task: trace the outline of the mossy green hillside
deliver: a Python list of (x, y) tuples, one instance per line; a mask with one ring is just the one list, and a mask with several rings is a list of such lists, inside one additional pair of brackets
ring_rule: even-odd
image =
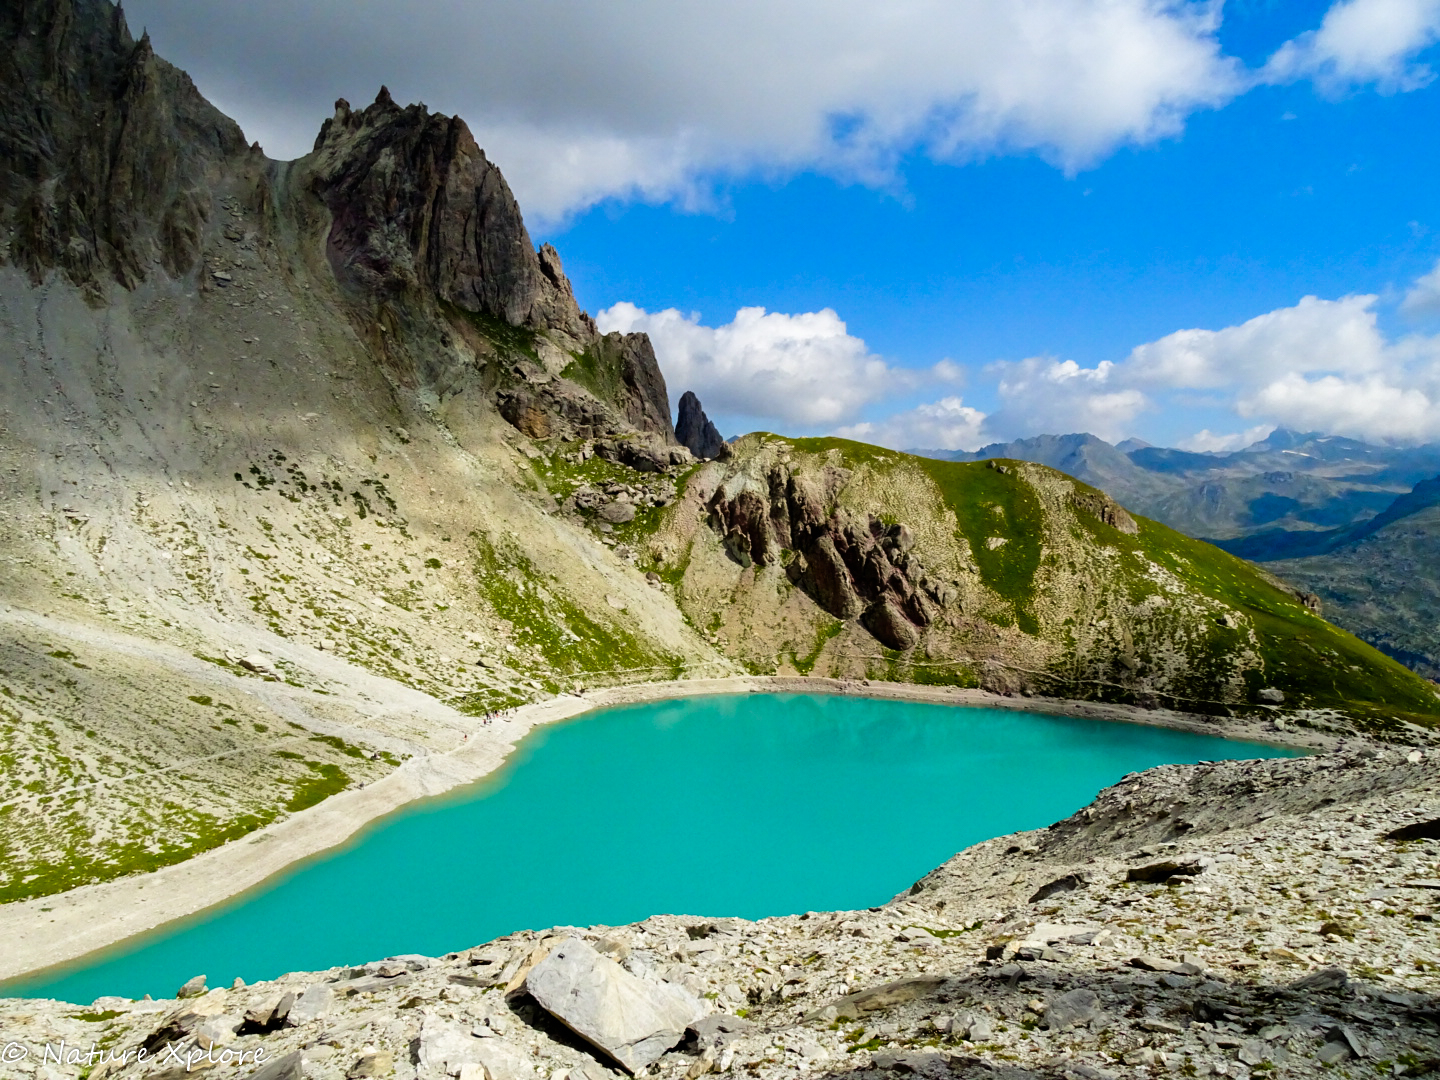
[(567, 595), (559, 579), (541, 574), (518, 544), (475, 535), (475, 583), (497, 618), (509, 626), (512, 639), (506, 662), (553, 692), (566, 687), (575, 676), (620, 676), (653, 671), (659, 677), (677, 676), (684, 666), (681, 658), (653, 648), (637, 631), (623, 624), (623, 611), (609, 619), (598, 615), (595, 605), (583, 606)]

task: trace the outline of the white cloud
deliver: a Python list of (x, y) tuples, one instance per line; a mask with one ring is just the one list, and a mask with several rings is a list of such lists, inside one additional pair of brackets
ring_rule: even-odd
[(1440, 397), (1432, 374), (1427, 385), (1405, 385), (1404, 372), (1393, 372), (1389, 378), (1378, 376), (1359, 380), (1330, 375), (1308, 380), (1297, 374), (1287, 375), (1239, 399), (1236, 412), (1245, 417), (1266, 416), (1287, 427), (1353, 436), (1374, 441), (1420, 443), (1440, 438)]
[(1327, 11), (1319, 28), (1284, 44), (1269, 61), (1263, 74), (1268, 81), (1283, 82), (1312, 77), (1324, 88), (1334, 91), (1374, 81), (1382, 92), (1409, 91), (1426, 85), (1435, 77), (1428, 66), (1412, 62), (1416, 53), (1440, 40), (1440, 0), (1340, 0)]
[(1214, 452), (1228, 452), (1242, 449), (1266, 438), (1276, 429), (1274, 424), (1262, 424), (1237, 433), (1217, 434), (1205, 429), (1176, 443), (1177, 448), (1201, 453)]
[(1192, 111), (1223, 105), (1247, 85), (1236, 61), (1223, 55), (1216, 40), (1221, 5), (1213, 0), (974, 0), (734, 0), (717, 4), (675, 4), (649, 0), (576, 0), (563, 4), (518, 0), (417, 0), (403, 5), (381, 0), (256, 0), (226, 5), (179, 0), (129, 0), (130, 21), (148, 27), (160, 52), (181, 65), (275, 157), (306, 152), (337, 95), (367, 103), (383, 81), (398, 101), (419, 100), (466, 118), (532, 215), (555, 218), (609, 196), (703, 198), (703, 177), (813, 169), (884, 184), (899, 157), (919, 147), (936, 158), (963, 159), (998, 151), (1035, 151), (1067, 169), (1083, 167), (1123, 144), (1142, 144), (1177, 133)]
[(1416, 279), (1403, 298), (1401, 309), (1405, 314), (1418, 317), (1440, 313), (1440, 260), (1427, 274)]
[(1259, 383), (1289, 372), (1333, 371), (1360, 372), (1373, 370), (1384, 362), (1385, 340), (1379, 331), (1373, 306), (1377, 298), (1371, 295), (1354, 295), (1330, 302), (1309, 295), (1293, 307), (1275, 310), (1223, 330), (1185, 329), (1134, 349), (1125, 365), (1127, 379), (1138, 384), (1180, 388), (1218, 388), (1238, 382)]
[(1105, 360), (1093, 368), (1084, 368), (1071, 359), (1063, 361), (1047, 357), (1033, 357), (1018, 362), (993, 364), (990, 369), (999, 376), (997, 389), (1003, 405), (988, 421), (996, 438), (1010, 438), (1042, 433), (1088, 432), (1113, 442), (1130, 433), (1134, 419), (1151, 406), (1143, 391), (1121, 383), (1119, 365)]
[[(1083, 367), (1071, 360), (1039, 357), (990, 365), (1002, 406), (988, 415), (977, 414), (970, 442), (1086, 431), (1112, 441), (1129, 434), (1143, 413), (1178, 415), (1193, 404), (1196, 390), (1205, 392), (1207, 408), (1224, 408), (1254, 426), (1233, 434), (1218, 434), (1207, 428), (1179, 442), (1180, 447), (1200, 451), (1238, 449), (1266, 436), (1276, 425), (1401, 444), (1440, 440), (1440, 336), (1411, 335), (1392, 339), (1379, 326), (1374, 295), (1349, 295), (1332, 301), (1309, 296), (1294, 304), (1218, 330), (1184, 329), (1134, 348), (1124, 360)], [(1415, 311), (1440, 306), (1440, 267), (1415, 281), (1402, 306)], [(875, 431), (887, 431), (886, 420), (872, 424)]]
[(921, 449), (976, 449), (984, 443), (985, 413), (964, 404), (959, 396), (949, 396), (890, 416), (879, 422), (864, 422), (839, 428), (833, 433), (842, 437), (902, 450)]
[(870, 352), (864, 341), (849, 334), (845, 323), (831, 309), (801, 314), (768, 313), (761, 307), (741, 308), (730, 323), (714, 328), (702, 325), (697, 314), (686, 316), (674, 308), (652, 313), (624, 301), (598, 313), (595, 320), (603, 332), (648, 332), (667, 382), (676, 397), (686, 389), (694, 390), (710, 413), (734, 414), (807, 426), (836, 424), (854, 417), (864, 406), (916, 386), (921, 376), (915, 371), (895, 368)]

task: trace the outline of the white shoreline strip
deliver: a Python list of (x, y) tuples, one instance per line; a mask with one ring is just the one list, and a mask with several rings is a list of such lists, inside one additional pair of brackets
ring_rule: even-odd
[(597, 689), (582, 697), (562, 696), (515, 709), (514, 718), (479, 728), (468, 741), (452, 751), (411, 758), (391, 773), (363, 788), (348, 790), (256, 832), (172, 866), (50, 896), (0, 905), (0, 980), (9, 980), (77, 959), (230, 900), (308, 858), (343, 844), (372, 822), (416, 800), (435, 796), (480, 779), (499, 768), (518, 742), (536, 726), (572, 718), (595, 709), (678, 697), (755, 692), (837, 693), (868, 697), (1011, 709), (1155, 725), (1223, 737), (1315, 750), (1331, 748), (1335, 740), (1305, 732), (1276, 732), (1262, 721), (1206, 718), (1175, 712), (1045, 698), (1007, 698), (976, 690), (786, 676), (741, 676), (639, 684)]

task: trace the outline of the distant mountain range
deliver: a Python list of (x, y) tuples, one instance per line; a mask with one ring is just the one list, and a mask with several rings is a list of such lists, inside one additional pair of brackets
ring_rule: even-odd
[(1090, 434), (1047, 435), (986, 446), (977, 451), (923, 450), (924, 455), (955, 461), (1014, 459), (1044, 463), (1103, 489), (1132, 510), (1254, 561), (1322, 598), (1328, 617), (1430, 678), (1440, 678), (1440, 444), (1403, 448), (1375, 445), (1347, 438), (1279, 429), (1265, 439), (1233, 453), (1203, 453), (1156, 447), (1132, 439), (1115, 446)]

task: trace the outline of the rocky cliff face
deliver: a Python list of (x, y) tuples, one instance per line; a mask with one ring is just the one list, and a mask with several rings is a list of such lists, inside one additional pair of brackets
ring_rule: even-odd
[(112, 278), (128, 288), (160, 269), (174, 278), (189, 273), (197, 263), (203, 226), (212, 213), (212, 189), (221, 172), (240, 163), (249, 154), (240, 128), (201, 97), (188, 76), (154, 55), (148, 37), (134, 41), (118, 8), (95, 0), (16, 0), (0, 9), (0, 211), (0, 255), (24, 268), (36, 282), (53, 268), (97, 299), (100, 285)]
[(579, 310), (557, 253), (548, 245), (536, 252), (518, 206), (500, 171), (489, 161), (462, 119), (431, 113), (421, 105), (397, 106), (383, 86), (373, 105), (354, 112), (346, 101), (337, 101), (335, 115), (324, 122), (311, 156), (303, 162), (309, 185), (331, 214), (325, 251), (337, 278), (350, 290), (372, 301), (436, 302), (537, 332), (555, 331), (581, 343), (597, 336), (593, 322)]
[[(653, 434), (667, 447), (675, 443), (665, 382), (645, 335), (601, 335), (578, 305), (554, 247), (535, 249), (510, 189), (461, 119), (397, 105), (383, 87), (372, 106), (356, 111), (342, 100), (322, 127), (312, 153), (295, 163), (271, 162), (198, 93), (188, 76), (155, 56), (147, 39), (132, 40), (121, 11), (103, 0), (26, 1), (0, 12), (6, 49), (0, 60), (0, 256), (27, 270), (37, 283), (54, 267), (99, 302), (111, 281), (129, 289), (158, 274), (202, 285), (225, 284), (225, 262), (205, 273), (198, 266), (206, 235), (224, 215), (215, 195), (228, 186), (248, 216), (222, 223), (233, 243), (248, 239), (276, 251), (291, 271), (329, 269), (361, 334), (391, 376), (409, 388), (513, 400), (501, 414), (534, 434), (598, 437)], [(525, 361), (537, 362), (552, 378), (548, 388), (535, 393)]]

